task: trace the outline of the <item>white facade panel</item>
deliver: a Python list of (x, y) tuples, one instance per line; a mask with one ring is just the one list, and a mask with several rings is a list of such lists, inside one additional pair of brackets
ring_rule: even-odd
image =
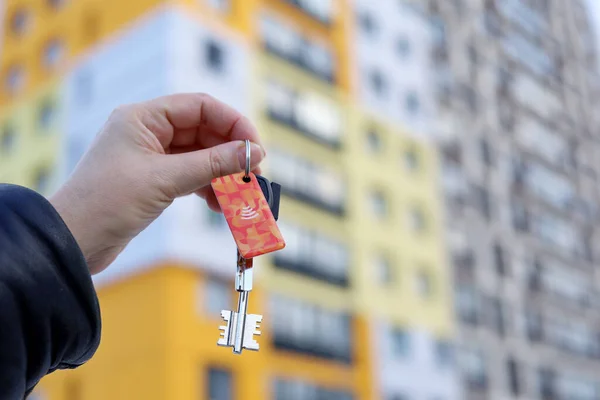
[[(248, 54), (243, 45), (225, 40), (197, 21), (190, 18), (177, 9), (168, 11), (162, 10), (144, 19), (113, 41), (103, 44), (89, 56), (79, 62), (67, 76), (64, 87), (65, 110), (67, 123), (67, 139), (65, 143), (66, 160), (65, 171), (69, 174), (114, 109), (120, 105), (143, 101), (167, 94), (182, 92), (206, 92), (248, 114), (249, 77)], [(236, 261), (235, 244), (226, 223), (211, 215), (203, 200), (194, 195), (177, 200), (148, 228), (134, 239), (109, 270), (94, 277), (97, 284), (104, 284), (145, 269), (160, 261), (182, 261), (231, 275)], [(215, 69), (213, 64), (205, 64), (210, 57), (222, 67)], [(207, 42), (215, 46), (207, 51)]]
[(427, 22), (400, 2), (389, 0), (375, 2), (368, 0), (353, 0), (355, 36), (351, 44), (351, 52), (354, 56), (353, 64), (357, 69), (354, 74), (360, 104), (375, 114), (405, 126), (415, 135), (427, 137), (432, 133), (435, 114), (434, 84), (430, 58), (433, 41), (433, 34)]
[(461, 399), (457, 373), (450, 352), (442, 356), (437, 347), (437, 341), (429, 332), (417, 330), (411, 327), (400, 335), (394, 333), (393, 327), (383, 321), (372, 321), (374, 336), (373, 340), (375, 361), (374, 370), (379, 373), (375, 380), (382, 399), (425, 399), (456, 400)]
[(242, 37), (231, 34), (226, 35), (221, 31), (182, 14), (175, 14), (173, 18), (173, 28), (170, 32), (169, 40), (170, 46), (169, 54), (171, 62), (169, 72), (169, 90), (173, 92), (201, 92), (208, 93), (247, 115), (250, 111), (249, 102), (251, 78), (253, 71), (248, 45)]

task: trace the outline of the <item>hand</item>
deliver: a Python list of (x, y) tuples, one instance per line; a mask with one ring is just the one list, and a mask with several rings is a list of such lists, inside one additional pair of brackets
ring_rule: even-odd
[(178, 197), (194, 193), (204, 198), (211, 209), (220, 210), (210, 183), (213, 178), (243, 171), (245, 167), (245, 139), (251, 140), (251, 169), (260, 174), (258, 166), (265, 154), (256, 129), (245, 116), (206, 94), (179, 94), (155, 99), (147, 102), (119, 107), (112, 114), (68, 180), (50, 200), (68, 226), (81, 248), (93, 275), (108, 267), (129, 242), (153, 221)]

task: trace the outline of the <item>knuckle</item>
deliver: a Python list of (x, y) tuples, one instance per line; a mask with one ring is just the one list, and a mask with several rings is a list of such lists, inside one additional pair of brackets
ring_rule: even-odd
[(210, 173), (213, 178), (222, 176), (224, 167), (224, 161), (222, 155), (215, 148), (211, 148), (209, 155), (209, 161)]

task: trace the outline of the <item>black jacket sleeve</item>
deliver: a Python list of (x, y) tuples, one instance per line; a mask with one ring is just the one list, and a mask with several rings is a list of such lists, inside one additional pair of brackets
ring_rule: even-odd
[(75, 368), (89, 360), (99, 346), (101, 326), (98, 299), (84, 258), (74, 238), (57, 212), (45, 198), (33, 191), (19, 186), (0, 184), (0, 400), (21, 400), (30, 393), (43, 376), (57, 369)]

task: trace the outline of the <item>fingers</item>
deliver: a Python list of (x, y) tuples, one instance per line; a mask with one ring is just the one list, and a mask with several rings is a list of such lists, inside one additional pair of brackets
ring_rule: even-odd
[(147, 128), (156, 135), (162, 146), (166, 149), (173, 145), (179, 146), (199, 143), (202, 136), (209, 132), (223, 137), (227, 140), (243, 140), (248, 139), (254, 143), (261, 144), (259, 136), (253, 124), (245, 117), (233, 108), (206, 94), (196, 93), (189, 93), (185, 94), (176, 94), (157, 98), (134, 106), (140, 111), (136, 113)]
[[(172, 154), (161, 157), (162, 162), (157, 166), (164, 179), (168, 193), (173, 198), (196, 192), (209, 185), (213, 178), (219, 177), (243, 171), (245, 167), (245, 145), (243, 141), (229, 142), (206, 149), (178, 154)], [(261, 146), (251, 143), (251, 168), (255, 169), (265, 156)]]

